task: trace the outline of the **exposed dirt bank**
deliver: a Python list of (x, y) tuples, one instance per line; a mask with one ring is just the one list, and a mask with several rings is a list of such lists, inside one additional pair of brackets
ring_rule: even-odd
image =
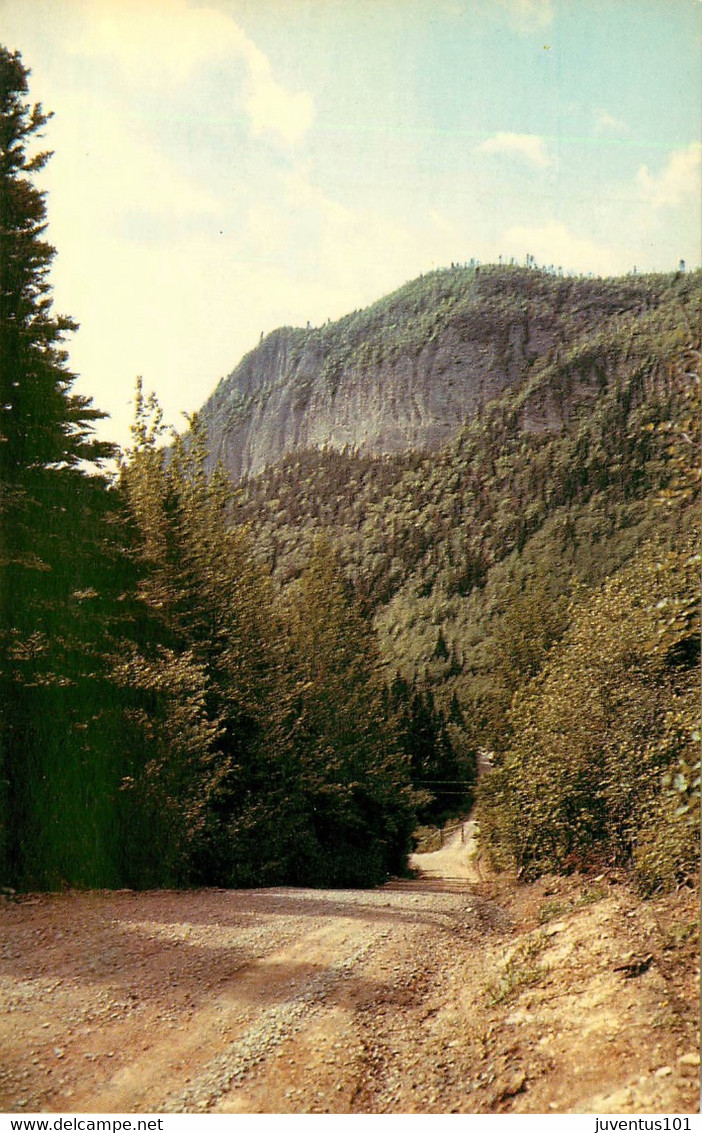
[(612, 880), (548, 879), (524, 888), (478, 875), (471, 862), (472, 831), (467, 825), (440, 854), (417, 856), (428, 876), (373, 891), (292, 890), (82, 893), (25, 897), (0, 907), (0, 1109), (9, 1112), (234, 1112), (410, 1113), (499, 1112), (685, 1113), (698, 1111), (697, 996), (697, 902), (691, 893), (642, 904)]

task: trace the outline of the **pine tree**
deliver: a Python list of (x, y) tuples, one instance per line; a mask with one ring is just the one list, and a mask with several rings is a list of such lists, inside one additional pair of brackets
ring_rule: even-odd
[(0, 717), (0, 869), (12, 883), (52, 884), (70, 879), (70, 841), (80, 842), (84, 862), (95, 854), (95, 808), (86, 821), (85, 792), (96, 766), (86, 732), (87, 702), (95, 689), (91, 682), (102, 631), (96, 602), (97, 530), (109, 511), (105, 482), (85, 470), (113, 453), (111, 447), (94, 440), (94, 423), (103, 416), (86, 398), (71, 391), (76, 376), (68, 370), (64, 338), (77, 327), (71, 319), (53, 314), (49, 270), (56, 250), (44, 239), (46, 224), (45, 198), (31, 180), (51, 156), (36, 145), (50, 116), (27, 101), (29, 72), (18, 55), (0, 46)]
[(463, 726), (463, 717), (455, 692), (452, 699), (448, 721), (443, 710), (436, 706), (431, 689), (418, 686), (416, 681), (411, 684), (398, 673), (390, 686), (387, 696), (388, 711), (394, 722), (403, 749), (408, 755), (412, 783), (417, 793), (419, 820), (424, 823), (440, 823), (448, 818), (470, 810), (477, 773), (475, 753)]
[(0, 402), (0, 474), (3, 484), (24, 484), (30, 474), (108, 455), (107, 447), (98, 445), (92, 436), (92, 423), (105, 415), (90, 407), (90, 400), (70, 391), (75, 377), (67, 368), (67, 355), (62, 343), (66, 334), (78, 328), (71, 318), (52, 314), (51, 287), (47, 277), (56, 250), (43, 239), (46, 227), (45, 195), (34, 186), (31, 177), (45, 166), (51, 155), (48, 151), (28, 152), (50, 118), (37, 103), (32, 107), (26, 101), (29, 73), (18, 56), (0, 45), (0, 378), (3, 387)]
[(409, 763), (386, 712), (374, 637), (344, 579), (332, 549), (320, 539), (303, 574), (290, 611), (290, 651), (299, 689), (295, 736), (297, 800), (304, 813), (295, 864), (300, 874), (289, 879), (334, 885), (373, 884), (404, 868), (411, 832), (415, 823), (415, 797), (410, 784)]
[(261, 834), (266, 816), (273, 825), (281, 815), (276, 794), (279, 789), (273, 733), (277, 716), (274, 618), (271, 595), (253, 560), (246, 532), (230, 528), (228, 520), (230, 485), (220, 472), (207, 476), (203, 432), (194, 418), (186, 439), (177, 438), (169, 451), (159, 446), (166, 433), (156, 398), (145, 396), (138, 382), (133, 445), (121, 468), (120, 489), (132, 526), (130, 545), (136, 573), (131, 598), (134, 619), (115, 663), (115, 675), (128, 700), (125, 717), (129, 738), (130, 765), (125, 782), (125, 800), (133, 824), (145, 837), (135, 840), (126, 867), (133, 884), (169, 884), (195, 880), (227, 884), (262, 883), (255, 852), (248, 852), (247, 837)]

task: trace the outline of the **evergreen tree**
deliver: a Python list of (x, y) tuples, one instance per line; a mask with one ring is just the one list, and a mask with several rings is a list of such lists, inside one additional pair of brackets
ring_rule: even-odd
[(302, 577), (290, 609), (291, 634), (289, 648), (297, 680), (297, 716), (294, 731), (298, 804), (304, 814), (294, 867), (298, 874), (290, 879), (337, 885), (376, 883), (404, 869), (415, 817), (415, 795), (411, 788), (409, 762), (385, 710), (375, 640), (343, 578), (334, 552), (320, 539)]
[(64, 338), (76, 325), (71, 319), (53, 314), (49, 270), (56, 250), (44, 239), (46, 224), (45, 198), (31, 180), (51, 156), (36, 145), (50, 116), (27, 101), (29, 72), (18, 54), (0, 46), (0, 715), (0, 869), (10, 883), (47, 885), (78, 879), (71, 869), (90, 871), (107, 820), (99, 817), (94, 803), (103, 771), (94, 760), (95, 729), (89, 726), (99, 675), (95, 672), (103, 634), (97, 577), (98, 547), (109, 510), (105, 481), (86, 471), (112, 453), (112, 448), (94, 439), (93, 423), (102, 416), (87, 399), (71, 391), (76, 376), (68, 370)]
[(253, 562), (245, 532), (228, 528), (229, 485), (221, 475), (206, 476), (203, 434), (195, 419), (186, 442), (178, 438), (168, 454), (159, 444), (166, 434), (155, 397), (144, 397), (140, 382), (137, 387), (134, 443), (121, 468), (120, 487), (133, 528), (130, 545), (136, 571), (132, 596), (134, 616), (115, 665), (115, 677), (127, 696), (126, 719), (129, 737), (130, 766), (125, 781), (126, 807), (143, 837), (135, 839), (125, 869), (134, 884), (173, 884), (194, 879), (227, 884), (258, 881), (255, 871), (248, 875), (239, 870), (240, 844), (271, 783), (264, 764), (273, 726), (272, 693), (275, 672), (271, 645), (273, 618), (271, 595)]
[(29, 71), (24, 67), (20, 55), (0, 46), (0, 379), (3, 383), (0, 404), (0, 475), (4, 484), (24, 486), (30, 473), (90, 461), (109, 453), (92, 438), (92, 423), (105, 415), (90, 407), (90, 400), (71, 391), (75, 377), (67, 368), (67, 355), (62, 343), (67, 332), (77, 329), (71, 318), (53, 315), (48, 273), (56, 250), (43, 239), (46, 228), (45, 195), (34, 186), (31, 177), (45, 166), (51, 155), (48, 151), (29, 152), (51, 116), (44, 113), (40, 105), (26, 103)]
[(463, 718), (455, 693), (448, 722), (442, 709), (436, 706), (432, 691), (408, 682), (398, 673), (389, 688), (388, 703), (404, 750), (408, 753), (412, 782), (421, 800), (418, 810), (419, 820), (426, 823), (440, 823), (452, 815), (463, 813), (470, 809), (476, 777), (476, 758), (463, 728)]

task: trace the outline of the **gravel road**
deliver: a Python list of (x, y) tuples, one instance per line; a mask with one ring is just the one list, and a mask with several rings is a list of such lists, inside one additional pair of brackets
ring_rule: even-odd
[(0, 1104), (7, 1111), (166, 1112), (327, 1110), (349, 1112), (368, 1078), (366, 1062), (381, 1019), (390, 1026), (392, 1014), (401, 1014), (404, 1031), (409, 1008), (420, 1012), (442, 963), (471, 924), (473, 902), (465, 888), (443, 893), (429, 886), (402, 885), (377, 891), (268, 890), (73, 894), (31, 898), (3, 909), (0, 1047)]
[[(603, 1113), (609, 1096), (639, 1112), (680, 1112), (691, 1103), (697, 1071), (689, 1021), (654, 964), (639, 980), (623, 980), (615, 964), (636, 942), (632, 906), (609, 890), (595, 901), (558, 897), (563, 908), (572, 910), (562, 923), (538, 929), (545, 890), (498, 894), (473, 876), (471, 827), (467, 824), (440, 853), (416, 858), (425, 876), (374, 890), (334, 891), (299, 889), (87, 892), (23, 897), (0, 907), (0, 1111), (23, 1113), (403, 1113), (502, 1112), (535, 1106), (585, 1112), (592, 1095)], [(683, 977), (694, 992), (695, 980), (688, 963)], [(583, 1009), (588, 1010), (589, 1037), (583, 1041)], [(599, 1029), (607, 1031), (607, 1046), (593, 1041)], [(641, 1027), (632, 1041), (632, 1019)]]

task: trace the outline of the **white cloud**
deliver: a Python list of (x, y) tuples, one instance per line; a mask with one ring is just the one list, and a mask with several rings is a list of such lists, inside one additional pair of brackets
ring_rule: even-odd
[(85, 5), (83, 31), (69, 47), (74, 54), (113, 58), (131, 79), (166, 90), (184, 83), (203, 65), (230, 61), (232, 66), (244, 70), (244, 109), (248, 116), (252, 135), (269, 134), (288, 146), (296, 145), (308, 130), (314, 118), (314, 103), (309, 93), (289, 90), (274, 78), (269, 59), (236, 23), (224, 13), (211, 8), (189, 7), (186, 0), (120, 0), (119, 4), (88, 1)]
[[(75, 221), (75, 231), (82, 228), (100, 212), (107, 227), (112, 227), (112, 221), (126, 214), (145, 213), (170, 221), (202, 216), (216, 216), (219, 207), (217, 199), (203, 181), (188, 175), (188, 170), (154, 147), (133, 121), (120, 117), (97, 98), (87, 107), (80, 98), (63, 95), (61, 116), (53, 120), (50, 141), (56, 152), (44, 177), (50, 193), (50, 217), (53, 222), (64, 212)], [(76, 232), (72, 231), (66, 238), (71, 240)], [(80, 122), (79, 133), (74, 127)]]
[(213, 9), (190, 9), (184, 0), (122, 0), (118, 3), (97, 3), (93, 0), (82, 0), (83, 17), (80, 34), (66, 47), (75, 54), (113, 58), (134, 78), (160, 86), (166, 86), (187, 80), (195, 69), (204, 62), (224, 57), (232, 51), (236, 51), (244, 35), (233, 21)]
[(502, 240), (504, 246), (524, 255), (531, 254), (540, 266), (549, 265), (586, 273), (590, 271), (603, 275), (615, 274), (618, 269), (614, 253), (607, 247), (574, 235), (563, 223), (553, 221), (541, 226), (517, 225), (509, 228), (503, 233)]
[(595, 132), (598, 134), (607, 134), (609, 133), (620, 134), (628, 132), (629, 128), (628, 124), (622, 119), (617, 117), (604, 109), (600, 109), (596, 112), (595, 123)]
[(669, 157), (666, 165), (658, 176), (651, 173), (645, 164), (640, 167), (637, 177), (637, 185), (654, 209), (679, 205), (690, 199), (699, 199), (702, 186), (702, 145), (692, 142), (689, 146), (675, 151)]
[(554, 16), (552, 0), (497, 0), (498, 5), (505, 13), (511, 27), (522, 35), (545, 30), (552, 23)]
[(255, 137), (268, 132), (276, 134), (291, 146), (299, 142), (311, 126), (314, 116), (314, 106), (312, 98), (305, 92), (290, 92), (274, 79), (268, 59), (250, 40), (246, 40), (242, 50), (248, 66), (244, 104), (250, 120), (252, 133)]
[(545, 139), (539, 135), (512, 133), (514, 132), (498, 132), (476, 147), (476, 152), (488, 154), (502, 154), (518, 157), (536, 166), (545, 167), (551, 164), (551, 158), (548, 152)]
[[(313, 183), (306, 169), (299, 167), (281, 178), (279, 205), (287, 217), (288, 230), (295, 229), (290, 238), (295, 251), (295, 263), (302, 266), (303, 272), (316, 281), (316, 310), (308, 316), (313, 320), (328, 307), (330, 301), (353, 307), (359, 301), (353, 297), (362, 294), (370, 301), (388, 289), (404, 270), (419, 271), (416, 234), (403, 218), (383, 216), (370, 207), (351, 208), (336, 201)], [(335, 313), (345, 313), (342, 305)]]

